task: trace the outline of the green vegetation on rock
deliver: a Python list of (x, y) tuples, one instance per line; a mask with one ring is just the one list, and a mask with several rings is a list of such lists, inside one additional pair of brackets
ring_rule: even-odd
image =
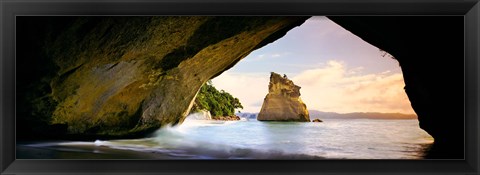
[(218, 90), (213, 86), (211, 81), (209, 81), (203, 85), (198, 93), (191, 111), (192, 112), (203, 110), (211, 111), (210, 112), (212, 116), (233, 116), (235, 112), (235, 109), (244, 109), (240, 102), (238, 98), (233, 97), (232, 95), (227, 92), (223, 90)]

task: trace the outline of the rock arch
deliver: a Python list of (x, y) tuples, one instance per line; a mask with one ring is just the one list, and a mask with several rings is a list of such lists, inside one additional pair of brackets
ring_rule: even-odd
[(401, 67), (406, 85), (405, 89), (414, 110), (418, 116), (420, 127), (434, 137), (435, 142), (428, 157), (435, 158), (451, 158), (462, 159), (464, 155), (464, 58), (464, 28), (463, 17), (459, 16), (441, 17), (415, 17), (411, 16), (395, 17), (352, 17), (328, 17), (333, 21), (369, 43), (390, 53), (397, 59)]
[[(267, 44), (281, 37), (289, 30), (303, 23), (309, 17), (173, 17), (162, 19), (154, 17), (59, 17), (55, 18), (43, 17), (17, 17), (17, 106), (21, 106), (22, 110), (17, 111), (17, 136), (26, 138), (57, 135), (61, 133), (71, 136), (76, 134), (88, 138), (121, 138), (142, 136), (165, 124), (182, 122), (197, 91), (204, 82), (233, 66), (250, 52)], [(464, 141), (463, 112), (463, 17), (353, 17), (339, 16), (329, 18), (335, 22), (371, 44), (391, 53), (399, 62), (402, 69), (406, 85), (405, 89), (413, 107), (419, 118), (420, 126), (435, 138), (435, 145), (432, 149), (431, 157), (452, 158), (463, 158)], [(446, 28), (443, 25), (456, 26)]]

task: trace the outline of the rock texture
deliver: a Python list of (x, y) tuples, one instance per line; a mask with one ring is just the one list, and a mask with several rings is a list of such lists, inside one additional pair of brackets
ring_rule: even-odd
[[(303, 23), (309, 17), (215, 17), (190, 16), (170, 17), (20, 17), (17, 21), (18, 32), (17, 63), (18, 96), (19, 116), (17, 129), (19, 137), (35, 137), (35, 133), (46, 133), (53, 125), (65, 128), (64, 134), (90, 135), (93, 139), (105, 137), (140, 137), (170, 123), (174, 125), (183, 122), (200, 87), (208, 80), (233, 66), (252, 51), (265, 45), (281, 37), (289, 30)], [(55, 131), (54, 136), (63, 132)]]
[(269, 87), (269, 92), (266, 96), (263, 103), (260, 113), (258, 115), (257, 120), (262, 121), (295, 121), (310, 122), (308, 110), (303, 102), (300, 97), (300, 87), (296, 85), (284, 75), (284, 77), (276, 73), (271, 72)]
[[(232, 66), (250, 52), (281, 37), (289, 30), (305, 21), (307, 17), (165, 17), (34, 17), (18, 16), (16, 20), (16, 133), (18, 138), (27, 137), (37, 137), (39, 133), (51, 133), (58, 136), (62, 133), (92, 134), (94, 139), (101, 135), (127, 137), (150, 132), (167, 123), (178, 123), (182, 121), (199, 87), (206, 81)], [(476, 86), (464, 86), (464, 20), (463, 16), (444, 17), (361, 17), (337, 16), (329, 18), (346, 29), (373, 45), (392, 54), (400, 63), (406, 85), (405, 89), (420, 122), (420, 126), (435, 138), (435, 144), (429, 157), (452, 158), (464, 158), (464, 87), (468, 89)]]
[(218, 116), (212, 117), (213, 120), (217, 120), (230, 121), (240, 120), (240, 117), (235, 115), (231, 116)]
[(398, 60), (403, 73), (405, 84), (405, 89), (414, 110), (418, 116), (420, 127), (434, 137), (434, 144), (426, 158), (464, 158), (464, 133), (465, 129), (464, 108), (464, 94), (464, 88), (470, 87), (464, 81), (464, 22), (463, 17), (389, 17), (353, 17), (340, 16), (328, 18), (373, 45), (388, 52)]
[(210, 112), (205, 110), (200, 110), (200, 111), (193, 113), (189, 114), (187, 117), (187, 119), (198, 120), (212, 120), (212, 117)]

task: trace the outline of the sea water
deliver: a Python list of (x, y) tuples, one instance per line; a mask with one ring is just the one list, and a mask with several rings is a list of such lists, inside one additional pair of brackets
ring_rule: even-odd
[(64, 142), (48, 144), (42, 147), (52, 147), (52, 144), (63, 149), (82, 145), (86, 145), (111, 149), (124, 150), (162, 155), (160, 159), (301, 159), (422, 159), (427, 149), (433, 142), (433, 138), (420, 128), (417, 120), (390, 120), (368, 119), (326, 119), (322, 122), (262, 122), (254, 119), (235, 121), (198, 120), (187, 118), (183, 124), (175, 126), (168, 126), (160, 129), (147, 138), (124, 140), (98, 140), (94, 142)]

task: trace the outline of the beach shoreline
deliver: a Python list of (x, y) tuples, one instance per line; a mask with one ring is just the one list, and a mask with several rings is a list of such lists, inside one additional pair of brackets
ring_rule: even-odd
[(110, 159), (117, 160), (183, 160), (198, 160), (213, 159), (217, 160), (222, 159), (226, 160), (231, 159), (249, 159), (253, 160), (258, 159), (285, 159), (309, 160), (322, 159), (326, 159), (323, 157), (301, 154), (291, 154), (278, 151), (265, 152), (261, 152), (249, 149), (244, 149), (240, 148), (229, 151), (219, 150), (195, 150), (195, 148), (183, 148), (167, 150), (161, 150), (158, 148), (140, 150), (141, 148), (134, 149), (122, 148), (118, 148), (107, 146), (91, 144), (74, 144), (62, 145), (62, 143), (70, 143), (68, 142), (32, 142), (30, 143), (19, 143), (16, 147), (16, 159), (69, 159), (73, 160), (82, 159), (99, 159), (106, 160)]

